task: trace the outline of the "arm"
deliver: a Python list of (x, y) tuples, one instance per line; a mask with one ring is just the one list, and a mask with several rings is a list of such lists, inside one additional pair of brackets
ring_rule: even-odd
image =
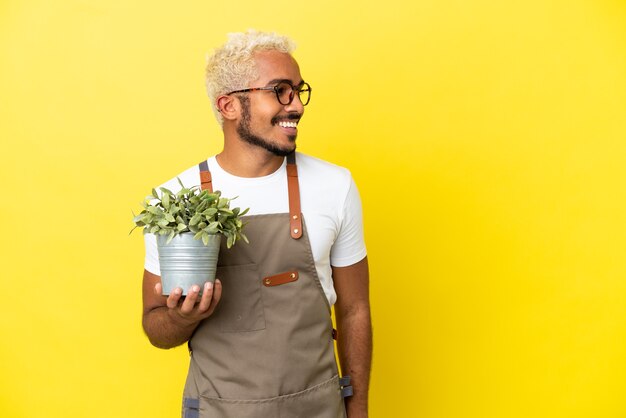
[(193, 332), (200, 322), (211, 315), (220, 299), (222, 288), (220, 280), (216, 280), (214, 285), (209, 282), (205, 283), (202, 298), (198, 297), (200, 287), (194, 286), (188, 291), (188, 295), (182, 300), (182, 289), (177, 288), (168, 296), (163, 296), (160, 277), (144, 270), (143, 283), (143, 327), (151, 343), (155, 346), (161, 348), (171, 348), (182, 344), (189, 340)]
[(334, 285), (337, 295), (335, 310), (338, 332), (338, 353), (343, 375), (351, 375), (351, 383), (355, 395), (346, 398), (346, 407), (349, 418), (359, 418), (368, 416), (368, 394), (372, 352), (372, 335), (369, 300), (369, 278), (367, 257), (357, 263), (346, 267), (332, 267)]

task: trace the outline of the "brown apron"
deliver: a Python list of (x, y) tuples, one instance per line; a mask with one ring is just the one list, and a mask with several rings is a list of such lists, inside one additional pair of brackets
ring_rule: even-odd
[[(346, 416), (343, 397), (351, 394), (348, 377), (340, 379), (335, 359), (330, 306), (318, 278), (305, 224), (301, 214), (295, 154), (290, 154), (287, 165), (290, 213), (247, 216), (245, 232), (251, 244), (239, 243), (229, 250), (222, 241), (216, 275), (223, 284), (222, 297), (214, 313), (199, 325), (189, 343), (191, 359), (183, 400), (183, 418), (206, 417), (337, 418)], [(202, 188), (212, 190), (207, 162), (200, 164)]]

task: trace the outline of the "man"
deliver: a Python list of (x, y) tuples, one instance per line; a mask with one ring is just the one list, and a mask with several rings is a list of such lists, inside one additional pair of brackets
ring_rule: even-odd
[[(369, 305), (367, 258), (363, 238), (361, 208), (358, 192), (349, 172), (341, 167), (295, 152), (298, 123), (310, 98), (312, 88), (303, 80), (297, 63), (291, 55), (295, 45), (288, 38), (271, 33), (249, 32), (230, 35), (228, 42), (209, 57), (206, 76), (208, 93), (224, 133), (223, 151), (178, 176), (185, 185), (199, 184), (202, 176), (204, 188), (220, 190), (225, 197), (238, 196), (237, 205), (250, 210), (245, 231), (250, 243), (239, 243), (230, 249), (221, 248), (215, 285), (207, 281), (202, 290), (194, 285), (183, 298), (183, 289), (177, 288), (168, 296), (162, 296), (158, 258), (154, 236), (146, 234), (146, 257), (143, 287), (143, 327), (152, 344), (161, 348), (171, 348), (189, 342), (191, 357), (183, 402), (183, 417), (344, 417), (366, 417), (371, 356), (371, 329)], [(337, 340), (343, 378), (339, 377), (335, 361), (333, 337)], [(330, 307), (334, 304), (338, 333), (332, 330)], [(163, 185), (175, 191), (179, 186), (174, 178)]]

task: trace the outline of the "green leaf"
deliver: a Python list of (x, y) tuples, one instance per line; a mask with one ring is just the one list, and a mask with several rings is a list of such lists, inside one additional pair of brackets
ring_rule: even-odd
[(188, 226), (183, 223), (179, 223), (177, 226), (177, 230), (180, 231), (182, 231), (187, 228), (187, 227)]
[(203, 215), (208, 218), (213, 216), (214, 215), (218, 212), (218, 209), (213, 207), (210, 207), (203, 211), (202, 214)]
[(181, 190), (180, 189), (176, 195), (176, 196), (180, 198), (181, 197), (184, 195), (191, 193), (191, 190), (183, 187)]
[(209, 237), (208, 233), (202, 232), (202, 240), (205, 246), (208, 245)]
[(162, 193), (166, 193), (172, 195), (173, 193), (168, 189), (164, 187), (161, 187), (159, 188)]
[(233, 236), (229, 235), (227, 239), (227, 248), (231, 248), (232, 247), (234, 243)]
[(175, 235), (175, 231), (172, 230), (169, 235), (167, 240), (166, 243), (169, 244), (174, 237)]
[(250, 208), (246, 208), (244, 211), (239, 214), (239, 216), (243, 216), (248, 212)]
[(195, 225), (199, 223), (201, 219), (201, 215), (199, 214), (195, 214), (191, 219), (189, 223), (191, 225)]
[(168, 226), (169, 222), (165, 219), (162, 219), (158, 221), (157, 224), (159, 226), (162, 228), (164, 228)]
[(152, 190), (152, 196), (157, 199), (159, 199), (159, 197), (156, 190), (153, 187)]
[(148, 206), (147, 209), (147, 211), (151, 213), (157, 215), (159, 215), (163, 212), (156, 207), (154, 206)]
[(168, 209), (169, 209), (170, 205), (170, 195), (168, 194), (164, 194), (162, 199), (162, 203), (165, 208)]
[(150, 233), (154, 233), (153, 234), (159, 231), (160, 227), (157, 225), (155, 225), (150, 228)]
[(165, 215), (165, 219), (169, 222), (176, 222), (176, 220), (170, 213), (166, 213)]
[(206, 200), (202, 200), (198, 206), (197, 205), (196, 211), (197, 213), (201, 212), (207, 207), (208, 203)]

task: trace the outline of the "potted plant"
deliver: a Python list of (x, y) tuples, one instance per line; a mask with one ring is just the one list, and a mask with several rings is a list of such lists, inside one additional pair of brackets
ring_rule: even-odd
[(160, 197), (155, 188), (142, 204), (144, 209), (134, 217), (135, 228), (143, 227), (143, 234), (151, 233), (156, 236), (160, 263), (163, 294), (168, 295), (177, 287), (181, 287), (184, 295), (193, 284), (198, 284), (202, 290), (205, 281), (214, 281), (221, 240), (225, 236), (228, 249), (240, 240), (249, 241), (242, 231), (245, 224), (240, 218), (249, 211), (238, 208), (230, 209), (230, 199), (222, 197), (220, 191), (210, 192), (197, 186), (186, 188), (178, 178), (181, 190), (175, 193), (164, 187), (160, 187)]

